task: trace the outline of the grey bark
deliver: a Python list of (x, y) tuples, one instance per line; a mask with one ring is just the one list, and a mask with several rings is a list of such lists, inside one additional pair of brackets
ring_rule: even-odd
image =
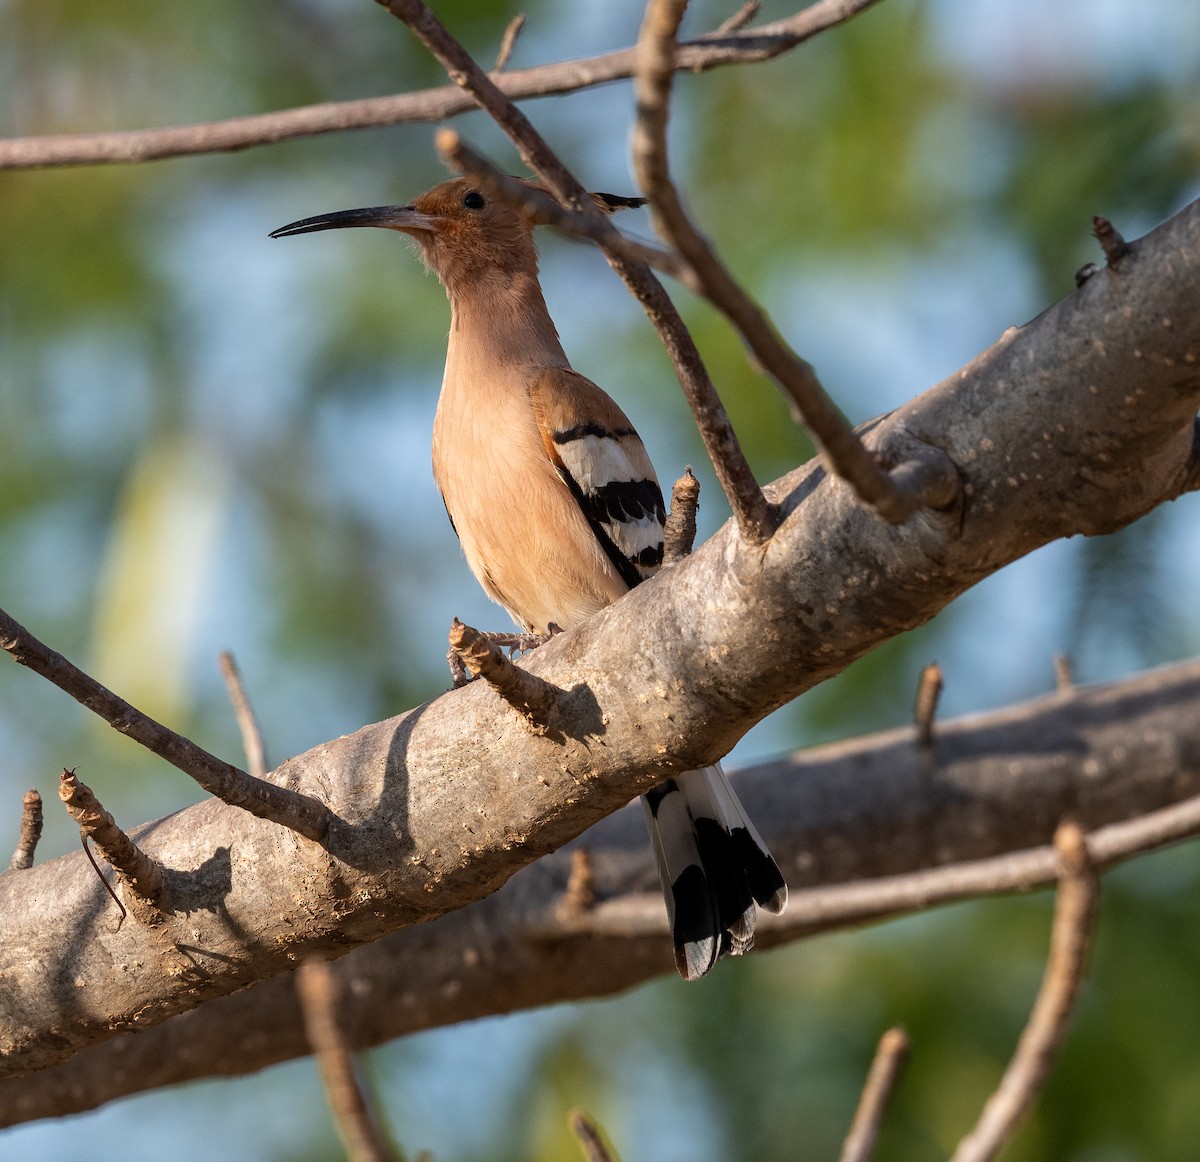
[(897, 633), (922, 623), (975, 582), (1054, 537), (1114, 531), (1194, 484), (1194, 418), (1200, 395), (1200, 313), (1195, 310), (1200, 249), (1200, 205), (1193, 205), (1134, 245), (1128, 255), (1025, 327), (1013, 330), (962, 371), (870, 427), (867, 439), (887, 465), (959, 475), (959, 503), (891, 528), (856, 504), (847, 487), (813, 462), (771, 486), (786, 519), (767, 546), (751, 551), (728, 525), (694, 555), (532, 656), (528, 668), (560, 691), (550, 730), (538, 735), (491, 690), (479, 683), (291, 759), (273, 778), (328, 803), (339, 818), (323, 847), (214, 801), (142, 827), (135, 837), (167, 867), (173, 913), (154, 931), (129, 922), (114, 931), (106, 898), (80, 854), (0, 879), (0, 1073), (9, 1076), (50, 1065), (125, 1030), (145, 1027), (288, 968), (308, 954), (336, 954), (484, 898), (525, 865), (559, 847), (663, 776), (717, 760), (756, 721)]
[[(941, 725), (927, 749), (909, 728), (795, 754), (735, 775), (738, 791), (786, 867), (794, 891), (787, 914), (760, 927), (760, 950), (818, 932), (970, 894), (1022, 890), (1055, 880), (1055, 856), (1047, 845), (1059, 820), (1069, 813), (1089, 830), (1099, 863), (1115, 858), (1105, 839), (1121, 821), (1200, 796), (1200, 662), (1190, 662), (1107, 687), (1059, 694), (1029, 704)], [(345, 1035), (354, 1048), (366, 1048), (421, 1029), (551, 1003), (610, 994), (674, 969), (641, 812), (634, 806), (615, 813), (579, 839), (591, 855), (597, 906), (577, 914), (565, 906), (570, 854), (561, 851), (525, 869), (485, 901), (357, 949), (335, 963)], [(0, 1082), (0, 1125), (81, 1111), (131, 1093), (209, 1076), (237, 1076), (309, 1052), (289, 972), (135, 1034), (121, 1034), (44, 1070)]]

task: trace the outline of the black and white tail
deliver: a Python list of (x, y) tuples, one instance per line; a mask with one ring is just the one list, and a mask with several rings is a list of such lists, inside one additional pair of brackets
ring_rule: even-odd
[(782, 913), (787, 901), (787, 888), (783, 876), (718, 765), (663, 781), (642, 797), (667, 907), (678, 971), (687, 980), (705, 975), (721, 957), (739, 955), (752, 948), (757, 906), (774, 913)]

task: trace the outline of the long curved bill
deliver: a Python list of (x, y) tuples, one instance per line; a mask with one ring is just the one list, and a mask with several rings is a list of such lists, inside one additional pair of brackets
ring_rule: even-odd
[(376, 227), (406, 232), (426, 232), (435, 230), (435, 220), (419, 211), (412, 205), (382, 206), (354, 209), (320, 215), (292, 222), (271, 232), (269, 237), (278, 238), (326, 230), (356, 227)]

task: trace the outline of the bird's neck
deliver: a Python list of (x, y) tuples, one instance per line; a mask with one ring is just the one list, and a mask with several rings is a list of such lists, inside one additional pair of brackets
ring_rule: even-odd
[(448, 287), (452, 316), (447, 358), (447, 382), (464, 377), (474, 380), (531, 367), (569, 367), (535, 273), (492, 270), (478, 273), (468, 281)]

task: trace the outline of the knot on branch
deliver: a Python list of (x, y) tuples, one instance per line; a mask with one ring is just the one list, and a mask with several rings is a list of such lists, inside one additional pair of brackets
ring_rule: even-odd
[(516, 665), (493, 638), (455, 618), (449, 634), (450, 649), (460, 660), (471, 677), (481, 677), (540, 734), (549, 734), (552, 719), (556, 710), (559, 691), (555, 687)]
[(1122, 258), (1130, 252), (1130, 246), (1121, 234), (1106, 217), (1095, 215), (1092, 220), (1092, 231), (1104, 254), (1108, 269), (1115, 269)]

